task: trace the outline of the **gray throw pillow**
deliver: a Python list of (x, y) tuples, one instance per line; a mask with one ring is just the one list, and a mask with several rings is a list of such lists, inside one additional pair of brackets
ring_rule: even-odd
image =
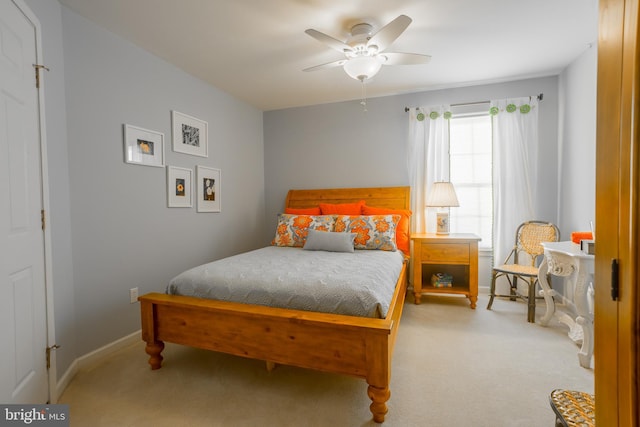
[(309, 229), (306, 242), (303, 248), (305, 250), (318, 250), (336, 252), (354, 252), (354, 240), (357, 233), (317, 231), (319, 230)]

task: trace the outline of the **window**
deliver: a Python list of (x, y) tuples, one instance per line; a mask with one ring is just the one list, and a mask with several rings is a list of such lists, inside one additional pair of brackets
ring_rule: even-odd
[(450, 229), (452, 233), (473, 233), (483, 238), (479, 243), (479, 249), (492, 249), (492, 228), (493, 208), (492, 185), (492, 139), (491, 118), (488, 114), (484, 113), (479, 115), (471, 115), (453, 116), (450, 120), (450, 180), (454, 185), (461, 207), (450, 208)]

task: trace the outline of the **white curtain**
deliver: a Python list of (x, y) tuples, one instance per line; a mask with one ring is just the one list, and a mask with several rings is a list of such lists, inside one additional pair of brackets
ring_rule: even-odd
[(534, 201), (536, 196), (536, 181), (535, 177), (537, 161), (538, 135), (538, 97), (526, 97), (491, 101), (490, 110), (493, 122), (493, 159), (494, 239), (494, 265), (502, 264), (514, 244), (517, 226), (524, 221), (537, 219), (535, 215)]
[(412, 231), (417, 232), (435, 232), (435, 213), (425, 207), (426, 197), (433, 181), (449, 181), (449, 120), (451, 114), (449, 105), (416, 108), (409, 110), (409, 129), (407, 157), (407, 163), (411, 188)]

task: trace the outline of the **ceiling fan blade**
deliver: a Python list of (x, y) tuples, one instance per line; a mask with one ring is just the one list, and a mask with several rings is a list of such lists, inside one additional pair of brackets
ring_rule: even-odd
[(320, 70), (337, 67), (344, 65), (347, 61), (347, 59), (342, 59), (340, 60), (331, 62), (303, 69), (304, 72), (307, 72)]
[(387, 52), (377, 55), (382, 59), (387, 58), (382, 62), (384, 66), (385, 65), (416, 65), (428, 63), (431, 59), (431, 56), (427, 55), (410, 53), (385, 53)]
[(336, 50), (342, 53), (353, 51), (351, 47), (343, 42), (323, 33), (313, 29), (306, 29), (305, 33), (319, 41)]
[(403, 33), (412, 21), (412, 19), (405, 15), (400, 15), (381, 29), (371, 37), (366, 46), (377, 46), (377, 51), (380, 52), (384, 50)]

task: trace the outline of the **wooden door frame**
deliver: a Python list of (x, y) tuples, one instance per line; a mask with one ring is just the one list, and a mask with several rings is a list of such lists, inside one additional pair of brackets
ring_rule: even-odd
[(618, 313), (618, 394), (619, 426), (637, 426), (640, 421), (638, 411), (638, 351), (640, 337), (638, 333), (639, 318), (638, 303), (638, 261), (640, 254), (638, 250), (638, 214), (639, 168), (640, 150), (638, 146), (640, 133), (638, 133), (640, 100), (640, 91), (639, 87), (640, 75), (638, 26), (639, 0), (626, 0), (624, 10), (623, 55), (622, 68), (620, 146), (621, 203), (620, 220), (620, 289)]
[[(640, 153), (639, 143), (640, 75), (638, 31), (638, 0), (599, 0), (598, 81), (598, 111), (596, 159), (596, 234), (595, 375), (596, 419), (598, 425), (617, 426), (637, 426), (639, 422), (638, 408), (640, 363), (638, 356), (640, 315), (639, 317), (638, 266), (640, 259), (638, 247), (638, 232)], [(611, 260), (617, 260), (619, 265), (619, 290), (617, 299), (613, 299), (611, 293), (612, 273)]]

